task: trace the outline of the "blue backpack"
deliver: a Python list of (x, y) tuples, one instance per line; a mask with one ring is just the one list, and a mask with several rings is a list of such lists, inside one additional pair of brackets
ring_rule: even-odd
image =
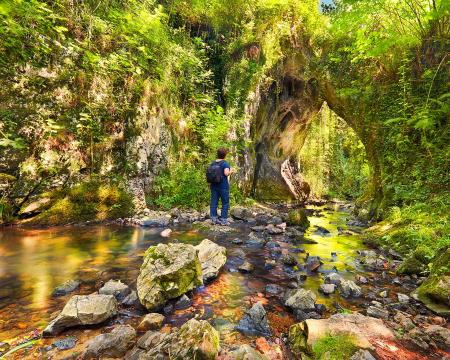
[(206, 171), (206, 179), (208, 183), (219, 183), (222, 181), (223, 177), (223, 172), (222, 165), (223, 161), (217, 162), (218, 161), (213, 161), (208, 167)]

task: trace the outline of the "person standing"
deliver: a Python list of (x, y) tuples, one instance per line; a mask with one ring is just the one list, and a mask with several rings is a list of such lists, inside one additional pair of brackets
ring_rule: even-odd
[[(229, 193), (229, 184), (228, 177), (231, 172), (231, 167), (225, 160), (228, 150), (224, 148), (219, 148), (217, 151), (217, 159), (212, 162), (207, 169), (206, 176), (208, 183), (210, 183), (211, 196), (210, 201), (210, 216), (213, 224), (228, 225)], [(218, 209), (219, 198), (221, 201), (221, 214), (218, 218), (217, 207)]]

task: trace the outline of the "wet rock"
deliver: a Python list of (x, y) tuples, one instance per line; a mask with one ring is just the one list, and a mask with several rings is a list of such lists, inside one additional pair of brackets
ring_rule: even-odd
[(265, 246), (269, 249), (271, 249), (280, 248), (280, 244), (276, 242), (272, 241), (270, 241), (265, 244)]
[(232, 249), (230, 253), (230, 255), (231, 255), (235, 257), (241, 259), (245, 259), (246, 255), (244, 251), (242, 249), (238, 248), (239, 249)]
[(304, 232), (296, 228), (292, 227), (288, 227), (285, 231), (285, 235), (288, 237), (293, 238), (299, 238), (303, 237), (304, 233)]
[(255, 232), (263, 232), (265, 230), (265, 226), (261, 225), (257, 225), (259, 226), (252, 226), (250, 229)]
[(122, 358), (126, 353), (134, 344), (136, 337), (136, 331), (129, 325), (118, 325), (109, 333), (98, 335), (89, 342), (82, 356), (83, 359), (112, 358)]
[(77, 340), (77, 338), (73, 336), (69, 336), (69, 337), (64, 338), (56, 341), (52, 343), (52, 346), (55, 347), (59, 350), (66, 350), (71, 349), (76, 346)]
[(189, 308), (192, 304), (192, 302), (186, 295), (182, 295), (176, 302), (174, 305), (175, 310), (180, 310)]
[(354, 313), (350, 314), (335, 314), (328, 318), (319, 320), (309, 319), (290, 327), (288, 340), (292, 351), (295, 355), (300, 356), (302, 352), (306, 352), (320, 339), (329, 334), (336, 335), (349, 335), (353, 337), (355, 345), (362, 348), (371, 348), (371, 339), (383, 338), (390, 340), (394, 340), (394, 335), (391, 330), (386, 327), (381, 320), (359, 314), (360, 313)]
[(376, 360), (368, 350), (360, 349), (355, 354), (354, 353), (350, 359), (351, 360)]
[(283, 287), (280, 286), (276, 284), (268, 284), (267, 286), (266, 284), (265, 290), (266, 294), (271, 295), (281, 295), (284, 291)]
[(234, 245), (235, 244), (238, 245), (243, 244), (243, 240), (239, 238), (236, 238), (231, 241)]
[(319, 235), (329, 235), (330, 233), (331, 232), (327, 229), (323, 227), (316, 225), (315, 228), (316, 228), (315, 233)]
[(362, 292), (360, 287), (350, 280), (342, 280), (338, 287), (340, 292), (341, 296), (346, 297), (357, 297), (361, 296)]
[(267, 270), (269, 270), (275, 267), (276, 266), (276, 262), (275, 260), (267, 259), (264, 264), (264, 268)]
[(278, 235), (284, 233), (284, 230), (282, 228), (272, 225), (274, 224), (270, 224), (266, 226), (266, 231), (271, 235)]
[(280, 261), (285, 265), (290, 266), (295, 266), (298, 264), (297, 259), (293, 256), (289, 254), (285, 254), (280, 257)]
[(247, 310), (243, 317), (239, 322), (236, 329), (246, 335), (259, 336), (271, 336), (271, 331), (268, 322), (267, 318), (267, 314), (262, 304), (259, 302), (252, 306), (249, 310)]
[(362, 227), (366, 226), (366, 223), (364, 221), (356, 219), (351, 219), (353, 220), (349, 220), (347, 223), (348, 226), (357, 227)]
[(170, 229), (166, 229), (164, 230), (160, 233), (161, 238), (162, 237), (170, 237), (170, 236), (172, 232), (172, 230)]
[(170, 359), (191, 359), (214, 360), (220, 349), (219, 333), (206, 321), (202, 320), (191, 319), (178, 329), (173, 329), (170, 334), (155, 333), (151, 333), (143, 346), (147, 347), (145, 354), (142, 358), (147, 359), (169, 360)]
[(397, 311), (393, 318), (395, 323), (401, 328), (407, 331), (408, 331), (414, 328), (415, 326), (411, 319), (400, 311)]
[(254, 267), (250, 262), (246, 261), (243, 264), (238, 267), (238, 270), (241, 272), (245, 273), (249, 273), (253, 271), (254, 269)]
[(147, 332), (145, 331), (154, 330), (158, 330), (161, 328), (165, 318), (162, 314), (156, 313), (150, 313), (146, 315), (145, 316), (138, 326), (138, 331)]
[(394, 259), (397, 260), (403, 260), (403, 258), (399, 253), (392, 249), (389, 249), (388, 251), (388, 255)]
[(271, 216), (267, 214), (262, 213), (258, 213), (255, 218), (258, 225), (266, 225), (270, 222)]
[(108, 295), (112, 295), (119, 301), (123, 300), (126, 296), (130, 294), (131, 290), (127, 285), (123, 283), (119, 280), (109, 280), (103, 287), (99, 289), (99, 294)]
[(126, 306), (137, 306), (140, 304), (138, 296), (136, 291), (132, 290), (120, 303)]
[(229, 357), (226, 357), (226, 359), (233, 360), (270, 360), (266, 356), (260, 353), (249, 345), (245, 344), (244, 345), (240, 345), (237, 349), (233, 350), (229, 353)]
[(409, 303), (410, 299), (411, 298), (407, 295), (401, 293), (397, 293), (397, 297), (399, 302), (402, 303), (406, 304)]
[(388, 296), (388, 291), (386, 290), (382, 291), (379, 293), (379, 295), (382, 299), (383, 298), (387, 298)]
[(430, 337), (424, 332), (420, 329), (416, 327), (412, 329), (404, 336), (404, 339), (408, 340), (412, 342), (422, 349), (425, 350), (429, 349)]
[(310, 310), (315, 310), (316, 295), (310, 290), (301, 289), (297, 289), (289, 292), (286, 298), (285, 305), (295, 310), (303, 310), (301, 311)]
[(58, 334), (67, 328), (75, 326), (99, 324), (117, 314), (117, 302), (114, 296), (110, 295), (103, 295), (93, 294), (91, 295), (76, 295), (71, 298), (57, 317), (49, 323), (49, 325), (44, 329), (43, 334), (45, 336), (49, 336)]
[(334, 272), (326, 275), (324, 281), (328, 284), (340, 285), (343, 280), (342, 276)]
[(265, 239), (257, 235), (253, 232), (252, 232), (248, 235), (248, 239), (244, 243), (248, 246), (254, 247), (261, 248), (265, 245), (266, 241)]
[(71, 279), (65, 282), (54, 289), (52, 296), (63, 296), (68, 294), (74, 291), (78, 288), (81, 283), (80, 281)]
[(303, 209), (296, 209), (289, 211), (288, 215), (287, 220), (288, 225), (291, 225), (298, 226), (303, 229), (309, 228), (310, 224), (310, 223), (307, 216), (307, 212)]
[(203, 279), (204, 282), (210, 281), (216, 277), (222, 268), (225, 264), (227, 259), (226, 254), (226, 248), (218, 245), (208, 239), (204, 239), (199, 245), (195, 246), (196, 250), (198, 250), (198, 257), (200, 261), (202, 269)]
[(321, 286), (320, 284), (319, 291), (322, 292), (324, 294), (328, 295), (334, 293), (335, 291), (335, 284), (322, 284)]
[(308, 311), (296, 310), (294, 311), (297, 321), (304, 321), (308, 319), (321, 319), (321, 315), (318, 313), (314, 311)]
[(192, 245), (182, 244), (166, 244), (160, 244), (153, 246), (146, 251), (137, 282), (137, 290), (140, 301), (146, 308), (150, 310), (162, 308), (167, 301), (178, 297), (202, 284), (202, 271), (201, 264), (197, 255), (197, 251)]
[(361, 275), (357, 275), (356, 278), (355, 277), (357, 283), (362, 284), (368, 284), (368, 282), (369, 282), (367, 278)]
[(438, 347), (447, 352), (450, 348), (450, 330), (444, 327), (437, 325), (431, 325), (424, 329), (425, 334), (429, 336), (435, 343)]
[(369, 306), (366, 311), (367, 315), (376, 318), (383, 319), (387, 319), (389, 316), (389, 311), (386, 309), (380, 306)]
[(314, 272), (318, 270), (323, 263), (321, 262), (320, 257), (316, 256), (308, 256), (308, 258), (306, 260), (306, 269), (311, 272)]
[(270, 223), (274, 225), (279, 225), (283, 223), (283, 219), (281, 217), (277, 216), (274, 216), (270, 219)]
[(140, 220), (140, 225), (144, 227), (166, 227), (169, 225), (170, 221), (170, 216), (159, 215), (156, 215), (152, 216), (146, 217)]

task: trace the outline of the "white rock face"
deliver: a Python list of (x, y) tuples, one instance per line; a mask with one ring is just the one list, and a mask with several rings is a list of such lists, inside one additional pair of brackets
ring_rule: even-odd
[(117, 303), (116, 298), (112, 295), (107, 295), (94, 294), (83, 296), (79, 295), (73, 296), (65, 306), (61, 312), (44, 330), (44, 336), (55, 335), (70, 327), (82, 325), (91, 325), (101, 323), (113, 316), (117, 315)]
[(204, 239), (200, 244), (195, 247), (198, 251), (198, 256), (201, 264), (203, 277), (204, 282), (208, 281), (216, 277), (221, 269), (225, 264), (227, 259), (226, 254), (226, 248), (218, 245), (208, 239)]

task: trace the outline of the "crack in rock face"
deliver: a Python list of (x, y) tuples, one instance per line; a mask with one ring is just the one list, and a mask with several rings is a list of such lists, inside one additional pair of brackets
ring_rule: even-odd
[(294, 159), (288, 158), (282, 163), (281, 168), (281, 175), (286, 183), (289, 189), (296, 200), (303, 202), (307, 200), (309, 196), (310, 192), (310, 187), (308, 183), (304, 181), (302, 176), (299, 171), (298, 164)]

